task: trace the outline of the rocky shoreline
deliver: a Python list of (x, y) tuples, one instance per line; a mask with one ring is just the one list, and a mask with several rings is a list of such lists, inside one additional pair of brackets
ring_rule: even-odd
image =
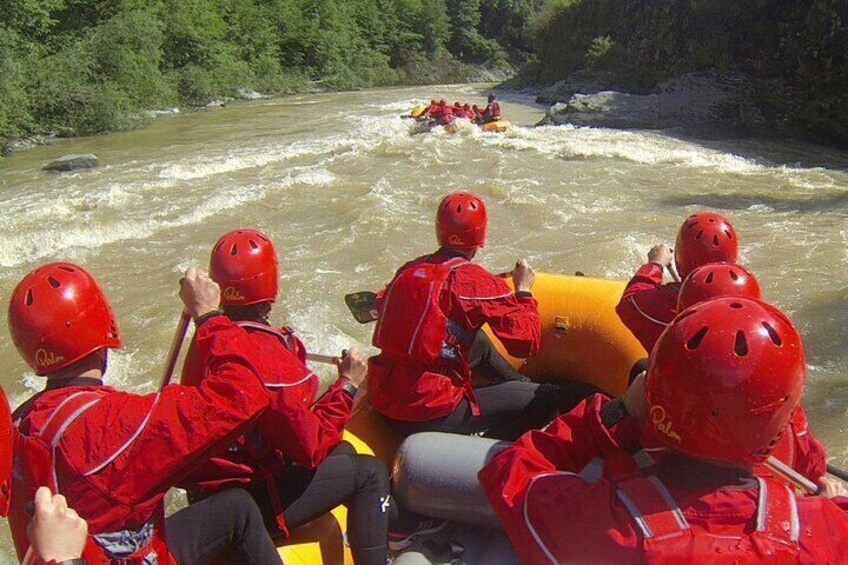
[[(746, 74), (714, 71), (686, 73), (660, 83), (652, 90), (628, 88), (619, 84), (614, 73), (581, 71), (557, 83), (536, 90), (538, 103), (551, 105), (537, 126), (570, 124), (576, 126), (605, 127), (621, 129), (646, 129), (673, 130), (709, 138), (735, 136), (791, 137), (827, 143), (826, 139), (814, 138), (803, 129), (803, 124), (794, 123), (788, 118), (794, 95), (791, 91), (766, 91), (767, 87)], [(504, 85), (527, 89), (527, 84), (512, 85)]]

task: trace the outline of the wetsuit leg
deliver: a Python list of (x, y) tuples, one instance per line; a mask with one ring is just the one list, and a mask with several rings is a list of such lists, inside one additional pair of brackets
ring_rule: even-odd
[(500, 354), (486, 333), (482, 330), (478, 330), (471, 345), (468, 355), (467, 363), (471, 370), (493, 382), (512, 381), (522, 381), (529, 382), (528, 378), (522, 375), (510, 365), (508, 361)]
[(472, 415), (468, 401), (464, 398), (452, 413), (440, 418), (424, 422), (408, 422), (386, 418), (393, 428), (404, 435), (426, 431), (433, 431), (463, 434), (473, 434), (485, 432), (486, 436), (498, 439), (513, 440), (526, 431), (543, 427), (559, 414), (569, 411), (584, 399), (601, 390), (589, 384), (576, 382), (559, 385), (512, 381), (507, 381), (475, 389), (482, 416), (476, 417)]
[[(349, 454), (349, 448), (337, 449), (313, 470), (294, 465), (287, 468), (277, 479), (286, 524), (291, 529), (307, 523), (343, 503), (348, 507), (348, 518), (347, 531), (355, 561), (358, 565), (385, 565), (387, 557), (387, 537), (390, 502), (388, 475), (384, 464), (372, 456)], [(257, 485), (252, 492), (263, 512), (268, 527), (276, 529), (273, 516), (273, 510), (264, 485)]]
[(252, 565), (281, 565), (282, 561), (265, 527), (260, 509), (247, 491), (239, 488), (234, 488), (221, 491), (177, 512), (166, 519), (165, 527), (169, 548), (180, 565), (207, 564), (227, 550), (234, 551), (240, 562)]

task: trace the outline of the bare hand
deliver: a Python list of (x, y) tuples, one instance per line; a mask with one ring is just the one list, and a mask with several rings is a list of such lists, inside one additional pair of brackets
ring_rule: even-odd
[(193, 267), (186, 270), (185, 276), (180, 282), (181, 286), (179, 295), (185, 306), (186, 311), (196, 320), (201, 316), (219, 308), (221, 291), (217, 283), (211, 280), (204, 271)]
[(533, 269), (523, 257), (516, 262), (516, 265), (511, 274), (514, 284), (516, 292), (530, 292), (535, 281), (536, 275)]
[(628, 413), (641, 425), (645, 424), (647, 420), (647, 415), (645, 397), (645, 388), (646, 372), (642, 371), (633, 381), (625, 393), (623, 401)]
[(652, 247), (648, 254), (648, 262), (656, 264), (663, 268), (666, 268), (670, 266), (673, 260), (673, 253), (670, 247), (664, 244), (659, 244)]
[(35, 495), (35, 509), (33, 518), (27, 528), (27, 534), (35, 555), (42, 561), (54, 560), (58, 562), (81, 557), (86, 541), (88, 530), (88, 526), (85, 520), (79, 517), (76, 511), (68, 507), (65, 497), (60, 494), (53, 496), (49, 488), (43, 486), (38, 488)]
[(821, 491), (817, 494), (827, 498), (833, 498), (839, 496), (844, 497), (848, 497), (848, 490), (843, 482), (835, 478), (824, 476), (819, 479), (818, 483), (821, 487)]
[(360, 387), (364, 381), (367, 374), (367, 364), (365, 360), (355, 348), (352, 348), (345, 357), (340, 360), (338, 366), (338, 370), (339, 376), (347, 377), (355, 386)]

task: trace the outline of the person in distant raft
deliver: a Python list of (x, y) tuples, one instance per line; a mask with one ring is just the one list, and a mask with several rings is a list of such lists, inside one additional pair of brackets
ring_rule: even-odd
[(701, 212), (689, 216), (684, 222), (677, 235), (674, 252), (665, 245), (657, 245), (648, 252), (648, 262), (642, 266), (628, 283), (616, 308), (618, 316), (649, 354), (660, 335), (677, 313), (677, 300), (680, 284), (676, 282), (663, 284), (664, 270), (674, 262), (680, 277), (684, 278), (698, 266), (715, 262), (737, 263), (738, 243), (736, 233), (730, 222), (717, 213)]
[(250, 495), (242, 489), (230, 489), (164, 519), (164, 498), (167, 491), (214, 453), (222, 449), (266, 408), (269, 398), (257, 374), (258, 361), (246, 332), (217, 311), (220, 287), (195, 268), (187, 271), (179, 294), (187, 311), (195, 320), (197, 339), (205, 344), (204, 353), (209, 373), (199, 388), (170, 384), (157, 393), (142, 395), (127, 393), (103, 385), (108, 349), (122, 345), (114, 314), (100, 286), (87, 271), (71, 263), (49, 263), (26, 275), (11, 294), (8, 318), (10, 332), (18, 351), (37, 375), (48, 377), (46, 388), (14, 411), (14, 468), (9, 523), (19, 559), (24, 560), (30, 549), (27, 532), (31, 519), (25, 508), (40, 486), (62, 495), (88, 524), (89, 534), (83, 557), (91, 564), (112, 563), (205, 563), (220, 551), (232, 547), (246, 563), (281, 564), (280, 558), (264, 526), (261, 513)]
[[(743, 266), (726, 263), (711, 263), (701, 266), (692, 271), (681, 284), (678, 296), (677, 311), (682, 312), (688, 308), (712, 299), (723, 297), (746, 297), (761, 300), (761, 293), (759, 283), (751, 272)], [(800, 403), (793, 413), (789, 423), (774, 448), (772, 455), (814, 482), (818, 481), (827, 471), (827, 458), (825, 446), (815, 438), (809, 427), (804, 408)], [(763, 466), (756, 466), (755, 472), (758, 476), (772, 473)]]
[[(531, 293), (536, 274), (524, 259), (520, 260), (511, 274), (515, 287), (514, 293), (503, 280), (471, 262), (486, 240), (487, 214), (483, 201), (471, 192), (454, 192), (441, 199), (436, 216), (436, 234), (440, 248), (434, 253), (420, 257), (402, 266), (379, 296), (377, 306), (379, 315), (372, 342), (382, 352), (369, 360), (368, 391), (371, 405), (388, 419), (393, 428), (405, 435), (423, 431), (435, 431), (471, 434), (486, 431), (491, 438), (510, 439), (528, 429), (544, 426), (560, 411), (569, 409), (582, 399), (598, 390), (591, 385), (576, 383), (561, 386), (527, 382), (498, 352), (481, 327), (486, 323), (512, 356), (525, 357), (537, 354), (541, 343), (540, 322), (536, 301)], [(487, 386), (472, 387), (473, 372), (495, 383)]]
[(501, 109), (494, 94), (489, 94), (487, 100), (488, 104), (482, 113), (482, 123), (486, 123), (500, 119), (501, 115)]
[[(227, 318), (245, 331), (258, 353), (256, 367), (269, 397), (269, 406), (247, 432), (182, 483), (196, 500), (232, 486), (246, 486), (257, 501), (269, 527), (283, 535), (342, 504), (349, 506), (348, 534), (355, 563), (385, 565), (387, 556), (387, 533), (389, 498), (389, 480), (384, 464), (373, 456), (357, 455), (349, 443), (342, 443), (343, 428), (349, 419), (357, 387), (365, 378), (366, 364), (354, 349), (338, 362), (338, 378), (317, 401), (318, 377), (306, 364), (306, 348), (290, 327), (273, 327), (268, 319), (278, 293), (278, 258), (271, 240), (261, 232), (240, 228), (223, 235), (213, 247), (210, 263), (210, 275), (222, 288), (221, 305)], [(193, 387), (202, 386), (210, 372), (206, 341), (193, 341), (182, 369), (181, 383)]]
[[(531, 431), (493, 458), (477, 475), (522, 562), (528, 565), (567, 563), (641, 564), (646, 563), (843, 564), (848, 550), (848, 494), (840, 482), (821, 478), (822, 496), (799, 496), (781, 479), (754, 476), (752, 467), (768, 458), (801, 398), (806, 371), (802, 340), (788, 318), (772, 306), (745, 297), (717, 298), (686, 310), (671, 322), (653, 350), (646, 378), (640, 375), (621, 400), (596, 394), (543, 431)], [(668, 451), (654, 467), (642, 468), (637, 457), (639, 433), (652, 435)]]

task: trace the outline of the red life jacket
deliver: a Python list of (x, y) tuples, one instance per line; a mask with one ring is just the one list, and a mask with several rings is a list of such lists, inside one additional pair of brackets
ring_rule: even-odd
[(457, 359), (458, 350), (447, 346), (455, 343), (455, 338), (448, 333), (448, 319), (440, 306), (441, 292), (448, 277), (454, 269), (469, 262), (463, 257), (450, 258), (431, 255), (405, 265), (386, 288), (378, 321), (371, 343), (384, 354), (409, 363), (429, 366), (465, 364), (462, 359)]
[(300, 362), (299, 364), (289, 363), (286, 367), (286, 375), (262, 375), (266, 388), (287, 388), (300, 387), (299, 392), (302, 400), (310, 405), (314, 402), (320, 384), (317, 376), (306, 364), (306, 350), (303, 344), (295, 335), (295, 331), (289, 327), (274, 327), (259, 323), (247, 321), (234, 321), (236, 325), (245, 328), (248, 332), (255, 331), (263, 332), (277, 337), (283, 347), (294, 355)]
[[(215, 457), (226, 459), (238, 465), (245, 465), (261, 476), (265, 483), (278, 527), (283, 533), (289, 533), (283, 515), (284, 510), (275, 477), (283, 470), (285, 463), (276, 450), (256, 428), (251, 428), (248, 432), (234, 441), (224, 453)], [(308, 407), (314, 402), (319, 385), (318, 376), (306, 366), (306, 350), (302, 343), (294, 334), (294, 329), (287, 327), (279, 328), (251, 321), (234, 321), (235, 324), (243, 328), (249, 333), (262, 332), (276, 337), (282, 346), (296, 357), (301, 363), (286, 362), (284, 374), (273, 374), (263, 369), (261, 377), (266, 387), (271, 389), (290, 388), (292, 394), (297, 394)], [(205, 481), (198, 492), (213, 492), (231, 485), (231, 479), (223, 478), (219, 480)], [(277, 358), (276, 366), (283, 360)]]
[[(60, 479), (57, 475), (55, 453), (63, 434), (76, 420), (101, 400), (109, 392), (79, 391), (69, 395), (56, 408), (36, 435), (26, 436), (19, 431), (21, 421), (26, 417), (27, 406), (15, 414), (12, 504), (10, 509), (9, 522), (18, 557), (24, 565), (36, 561), (30, 548), (26, 530), (31, 517), (24, 511), (26, 503), (33, 500), (35, 492), (39, 486), (48, 486), (54, 494), (60, 493)], [(160, 505), (157, 515), (137, 530), (90, 533), (82, 555), (89, 565), (131, 564), (136, 565), (155, 563), (162, 565), (176, 563), (167, 548), (164, 533), (164, 506)], [(129, 447), (147, 423), (146, 417), (123, 445), (105, 460), (83, 474), (89, 476), (101, 471)]]
[(625, 506), (637, 525), (642, 537), (642, 544), (646, 563), (655, 564), (691, 562), (693, 556), (701, 556), (709, 563), (709, 556), (715, 556), (717, 561), (754, 565), (764, 563), (783, 564), (798, 563), (800, 552), (798, 541), (800, 531), (797, 505), (794, 493), (782, 482), (772, 479), (757, 478), (759, 491), (755, 529), (749, 535), (735, 536), (716, 536), (704, 531), (693, 530), (669, 492), (656, 476), (634, 478), (617, 483), (617, 497)]
[[(780, 480), (757, 477), (759, 492), (754, 527), (746, 528), (747, 534), (705, 531), (700, 525), (691, 525), (670, 492), (657, 476), (643, 474), (642, 470), (652, 462), (620, 451), (590, 461), (578, 475), (587, 483), (592, 484), (603, 477), (612, 485), (616, 497), (634, 522), (642, 555), (638, 562), (653, 565), (676, 565), (680, 563), (732, 563), (736, 565), (756, 565), (767, 563), (775, 565), (797, 564), (800, 556), (798, 507), (794, 493)], [(536, 475), (528, 485), (523, 516), (528, 530), (544, 555), (555, 565), (562, 556), (560, 548), (568, 546), (567, 538), (563, 538), (562, 523), (586, 520), (585, 516), (568, 516), (551, 529), (551, 521), (556, 520), (547, 491), (560, 488), (555, 481), (558, 476), (578, 476), (574, 473), (558, 471)], [(578, 550), (576, 554), (591, 555), (598, 562), (609, 562), (603, 547), (586, 547), (585, 553)], [(597, 524), (598, 528), (609, 527), (606, 536), (616, 539), (616, 527), (609, 524)], [(531, 490), (540, 489), (531, 499)], [(732, 509), (728, 508), (729, 515), (733, 518)]]

